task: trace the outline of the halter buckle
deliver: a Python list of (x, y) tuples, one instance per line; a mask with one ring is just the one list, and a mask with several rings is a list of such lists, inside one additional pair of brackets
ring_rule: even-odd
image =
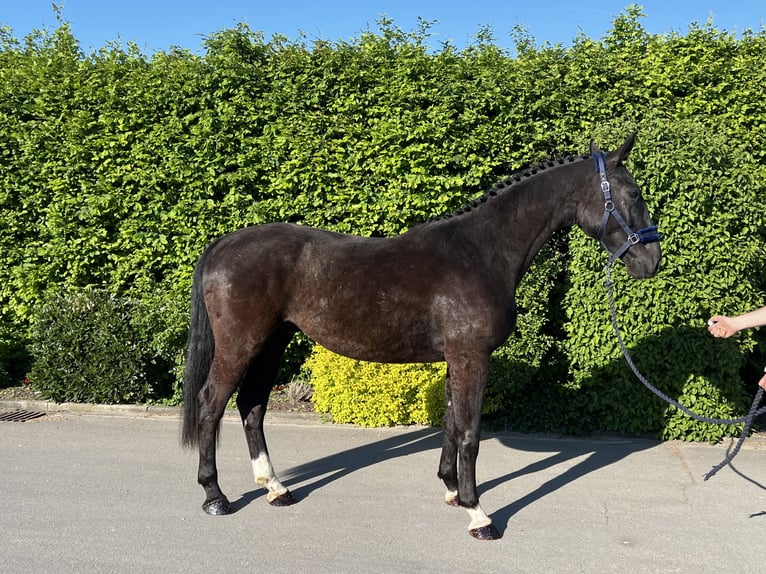
[(632, 245), (634, 245), (641, 242), (641, 237), (636, 233), (630, 233), (627, 238), (628, 242)]

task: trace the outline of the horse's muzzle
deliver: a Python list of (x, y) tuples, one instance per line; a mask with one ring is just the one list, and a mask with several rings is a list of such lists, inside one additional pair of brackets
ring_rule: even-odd
[(660, 269), (661, 263), (661, 250), (659, 242), (641, 243), (635, 245), (624, 255), (623, 260), (626, 265), (629, 275), (637, 279), (647, 279), (652, 277), (657, 274)]

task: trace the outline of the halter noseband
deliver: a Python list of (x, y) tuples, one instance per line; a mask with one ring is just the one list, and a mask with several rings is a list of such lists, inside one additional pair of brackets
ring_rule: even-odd
[[(632, 246), (638, 243), (648, 243), (660, 241), (662, 237), (658, 232), (656, 225), (640, 229), (634, 232), (617, 210), (611, 195), (611, 187), (606, 175), (606, 157), (602, 151), (598, 151), (594, 156), (596, 171), (600, 174), (601, 187), (604, 197), (604, 213), (596, 237), (610, 256), (608, 263), (610, 264), (625, 253)], [(610, 217), (614, 217), (627, 236), (627, 240), (614, 253), (610, 253), (609, 249), (603, 241), (603, 237)]]

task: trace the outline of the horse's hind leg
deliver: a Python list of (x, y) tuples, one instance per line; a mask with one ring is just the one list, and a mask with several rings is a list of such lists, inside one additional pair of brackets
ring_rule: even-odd
[(208, 515), (222, 515), (230, 513), (230, 503), (220, 489), (216, 464), (216, 446), (219, 424), (224, 413), (226, 406), (242, 376), (246, 367), (246, 362), (242, 361), (235, 365), (229, 365), (216, 355), (207, 381), (200, 392), (199, 433), (198, 432), (199, 459), (198, 482), (204, 488), (206, 497), (202, 507)]
[(255, 482), (268, 490), (267, 501), (274, 506), (286, 506), (297, 502), (290, 492), (277, 478), (270, 459), (263, 429), (263, 423), (271, 390), (277, 376), (281, 360), (286, 347), (295, 332), (291, 325), (283, 325), (268, 341), (263, 349), (250, 365), (237, 397), (237, 404), (243, 424), (250, 453)]

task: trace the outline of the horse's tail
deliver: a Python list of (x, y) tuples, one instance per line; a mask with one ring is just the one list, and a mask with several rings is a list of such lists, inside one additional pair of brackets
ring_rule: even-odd
[(191, 296), (191, 305), (187, 353), (185, 359), (185, 366), (183, 386), (183, 420), (181, 441), (184, 446), (191, 447), (197, 444), (199, 428), (199, 394), (207, 379), (212, 364), (215, 346), (214, 339), (209, 317), (204, 299), (203, 285), (203, 267), (210, 249), (209, 247), (200, 258), (194, 272)]

